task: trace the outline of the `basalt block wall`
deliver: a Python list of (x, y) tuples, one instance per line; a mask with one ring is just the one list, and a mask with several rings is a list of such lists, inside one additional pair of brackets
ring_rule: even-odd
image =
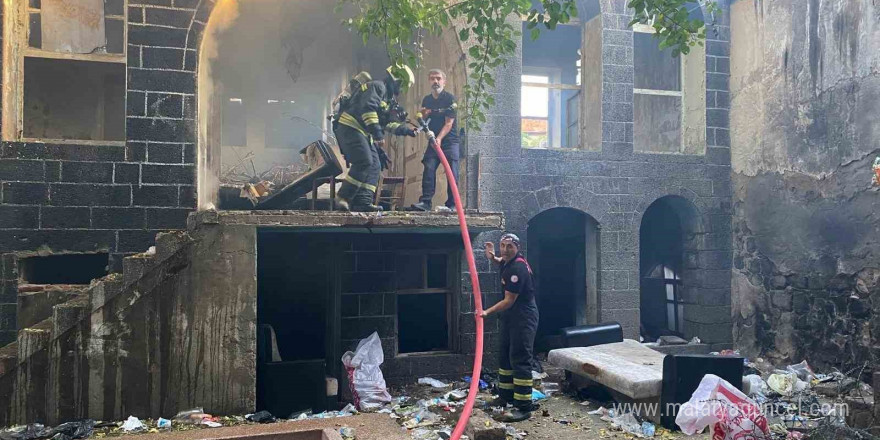
[(668, 195), (684, 199), (694, 209), (682, 220), (696, 224), (686, 239), (693, 251), (685, 255), (685, 269), (695, 275), (685, 282), (685, 333), (687, 337), (698, 336), (705, 342), (722, 347), (731, 344), (730, 271), (732, 263), (730, 150), (729, 108), (730, 32), (727, 2), (718, 2), (724, 11), (707, 33), (705, 71), (706, 107), (706, 141), (700, 154), (677, 153), (665, 154), (634, 151), (633, 138), (634, 115), (633, 96), (634, 91), (633, 32), (628, 25), (631, 18), (624, 0), (581, 1), (588, 11), (591, 3), (598, 14), (593, 20), (601, 20), (601, 62), (597, 63), (601, 78), (600, 145), (582, 150), (544, 150), (522, 149), (520, 140), (521, 52), (499, 70), (494, 98), (498, 105), (492, 109), (482, 132), (470, 136), (469, 152), (480, 154), (478, 197), (480, 209), (503, 212), (507, 226), (525, 242), (530, 220), (543, 212), (556, 208), (573, 208), (590, 216), (598, 225), (599, 250), (597, 276), (598, 305), (597, 322), (616, 321), (623, 325), (625, 337), (638, 339), (640, 323), (639, 233), (643, 214), (653, 202)]
[(822, 368), (833, 366), (843, 369), (875, 365), (880, 351), (880, 285), (878, 228), (877, 189), (871, 186), (871, 164), (880, 151), (880, 17), (880, 6), (868, 0), (782, 0), (778, 1), (738, 0), (731, 6), (731, 127), (734, 209), (733, 315), (735, 342), (748, 356), (763, 355), (782, 362), (806, 359)]
[[(64, 253), (105, 252), (110, 254), (110, 270), (120, 270), (123, 255), (144, 251), (153, 244), (157, 231), (185, 228), (186, 215), (195, 209), (195, 57), (198, 38), (188, 39), (198, 1), (188, 0), (128, 1), (128, 36), (126, 145), (88, 145), (10, 142), (0, 143), (0, 253)], [(6, 280), (0, 299), (0, 346), (14, 340), (15, 320), (14, 306), (15, 290), (12, 280)]]

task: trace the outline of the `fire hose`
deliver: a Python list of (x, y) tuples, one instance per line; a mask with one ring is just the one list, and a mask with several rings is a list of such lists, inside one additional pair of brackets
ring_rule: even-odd
[(480, 314), (482, 310), (482, 299), (473, 250), (459, 193), (456, 180), (445, 154), (437, 143), (435, 135), (429, 128), (421, 113), (417, 113), (418, 129), (426, 133), (430, 144), (441, 161), (447, 177), (448, 183), (451, 188), (460, 225), (460, 229), (473, 289), (476, 332), (475, 356), (468, 395), (461, 415), (452, 433), (450, 440), (459, 440), (464, 432), (474, 407), (476, 397), (478, 393), (482, 367), (483, 343), (483, 332), (484, 322)]

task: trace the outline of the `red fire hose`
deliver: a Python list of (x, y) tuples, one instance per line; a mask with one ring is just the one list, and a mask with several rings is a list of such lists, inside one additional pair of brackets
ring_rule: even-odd
[(482, 366), (483, 342), (483, 318), (479, 315), (482, 310), (481, 292), (476, 267), (474, 254), (456, 181), (448, 161), (439, 145), (435, 142), (436, 138), (429, 129), (420, 112), (417, 117), (422, 130), (427, 134), (430, 144), (434, 149), (441, 161), (451, 188), (460, 225), (460, 229), (472, 284), (474, 300), (474, 315), (476, 323), (476, 336), (475, 355), (470, 385), (464, 408), (449, 440), (459, 440), (465, 429), (472, 412), (479, 389)]

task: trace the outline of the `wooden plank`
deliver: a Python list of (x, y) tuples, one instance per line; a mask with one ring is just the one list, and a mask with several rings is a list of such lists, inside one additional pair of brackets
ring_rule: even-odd
[(29, 57), (80, 61), (118, 63), (123, 64), (127, 62), (125, 55), (119, 54), (84, 54), (57, 52), (31, 48), (24, 49), (24, 56)]
[(83, 140), (61, 139), (26, 138), (21, 136), (20, 140), (24, 142), (45, 143), (57, 144), (78, 145), (103, 146), (117, 146), (124, 147), (127, 141), (94, 140)]
[(15, 141), (20, 137), (22, 121), (23, 75), (23, 65), (22, 48), (26, 47), (27, 29), (27, 13), (26, 2), (6, 2), (5, 10), (3, 16), (3, 81), (2, 94), (3, 104), (2, 127), (2, 140)]

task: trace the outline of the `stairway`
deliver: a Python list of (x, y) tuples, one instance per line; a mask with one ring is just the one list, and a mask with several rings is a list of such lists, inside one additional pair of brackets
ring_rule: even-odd
[[(116, 386), (121, 372), (127, 368), (137, 372), (157, 363), (143, 357), (131, 343), (146, 339), (148, 344), (159, 342), (149, 338), (156, 335), (131, 334), (142, 325), (130, 325), (131, 320), (160, 320), (161, 316), (144, 298), (152, 298), (162, 285), (170, 280), (190, 263), (194, 240), (184, 231), (157, 234), (155, 253), (143, 253), (124, 258), (122, 274), (110, 274), (85, 286), (24, 287), (20, 294), (20, 306), (27, 310), (21, 320), (17, 341), (0, 348), (0, 396), (10, 396), (0, 400), (0, 427), (21, 423), (38, 422), (51, 425), (80, 418), (108, 419), (121, 417), (124, 412), (154, 413), (159, 405), (152, 401), (144, 409), (137, 393), (144, 391), (138, 386), (123, 390)], [(152, 370), (143, 372), (144, 387), (148, 387)], [(139, 384), (139, 379), (126, 381)]]

